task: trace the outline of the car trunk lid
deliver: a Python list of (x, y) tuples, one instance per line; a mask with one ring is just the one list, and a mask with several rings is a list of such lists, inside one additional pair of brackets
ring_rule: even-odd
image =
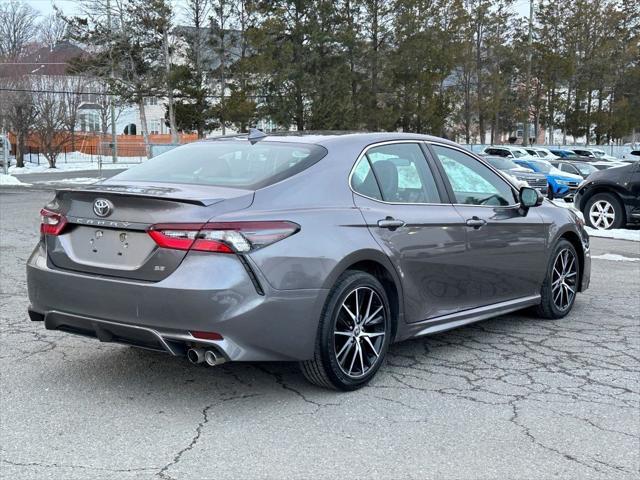
[(134, 182), (121, 183), (107, 183), (79, 188), (60, 189), (47, 209), (63, 214), (68, 224), (61, 235), (49, 235), (45, 237), (50, 262), (56, 267), (79, 272), (147, 281), (159, 281), (165, 278), (178, 267), (188, 251), (160, 248), (147, 232), (154, 224), (175, 223), (201, 224), (216, 216), (249, 207), (253, 201), (253, 191), (221, 187), (168, 184), (160, 186)]

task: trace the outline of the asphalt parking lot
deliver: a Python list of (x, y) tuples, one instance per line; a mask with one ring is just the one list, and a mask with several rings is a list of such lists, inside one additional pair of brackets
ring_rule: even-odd
[(524, 314), (513, 314), (443, 334), (393, 345), (386, 365), (368, 388), (347, 394), (327, 391), (308, 385), (294, 364), (227, 364), (216, 368), (194, 367), (185, 360), (46, 330), (42, 324), (28, 321), (24, 264), (38, 236), (38, 210), (52, 195), (42, 190), (0, 189), (0, 474), (1, 478), (128, 479), (368, 478), (417, 479), (546, 479), (637, 478), (640, 463), (640, 243), (596, 238), (592, 240), (593, 272), (591, 288), (579, 297), (572, 313), (561, 321), (542, 321)]

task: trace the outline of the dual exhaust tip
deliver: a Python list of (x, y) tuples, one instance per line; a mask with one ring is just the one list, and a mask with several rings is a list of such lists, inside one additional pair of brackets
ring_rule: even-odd
[(207, 350), (203, 348), (192, 348), (187, 351), (187, 357), (189, 361), (193, 364), (198, 364), (205, 363), (210, 366), (216, 366), (226, 362), (226, 359), (220, 354), (213, 350), (209, 349)]

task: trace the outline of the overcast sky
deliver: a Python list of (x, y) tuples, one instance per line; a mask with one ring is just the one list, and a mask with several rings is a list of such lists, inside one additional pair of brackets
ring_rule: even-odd
[[(57, 5), (67, 15), (72, 15), (78, 11), (76, 0), (25, 0), (25, 1), (44, 15), (47, 15), (53, 12), (53, 4)], [(516, 0), (513, 7), (516, 12), (523, 16), (528, 16), (529, 12), (529, 0)], [(184, 0), (173, 0), (173, 4), (179, 4)]]

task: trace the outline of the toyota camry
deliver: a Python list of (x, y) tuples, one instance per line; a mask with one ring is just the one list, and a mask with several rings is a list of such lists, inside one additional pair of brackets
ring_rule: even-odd
[(435, 137), (402, 133), (270, 135), (254, 130), (248, 134), (205, 140), (179, 147), (99, 183), (79, 188), (61, 188), (41, 212), (41, 237), (27, 264), (30, 318), (52, 329), (187, 357), (194, 364), (218, 365), (230, 361), (296, 361), (311, 383), (348, 391), (366, 384), (380, 368), (391, 343), (440, 332), (525, 308), (545, 319), (558, 319), (570, 313), (577, 294), (588, 287), (590, 276), (589, 240), (582, 221), (574, 211), (554, 205), (530, 187), (518, 187), (510, 177), (454, 143)]

